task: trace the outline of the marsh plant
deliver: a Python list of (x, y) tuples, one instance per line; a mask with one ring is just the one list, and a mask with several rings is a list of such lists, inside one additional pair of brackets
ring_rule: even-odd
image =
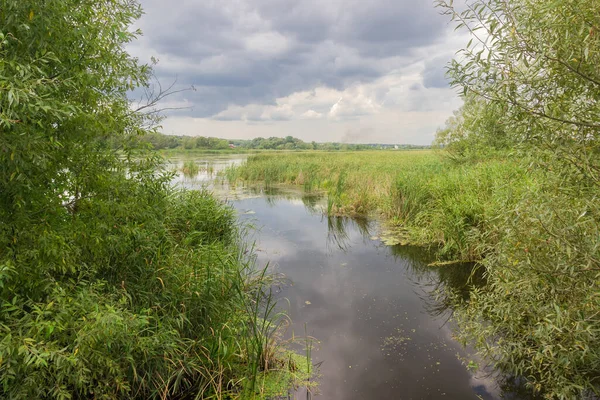
[(472, 286), (469, 296), (444, 297), (444, 301), (453, 300), (454, 316), (459, 322), (458, 337), (466, 344), (475, 344), (489, 362), (510, 376), (517, 376), (537, 392), (547, 397), (571, 398), (598, 390), (595, 376), (600, 376), (600, 360), (598, 336), (600, 301), (598, 253), (597, 186), (591, 181), (578, 179), (565, 173), (550, 152), (531, 150), (532, 154), (500, 152), (494, 149), (478, 155), (471, 153), (465, 158), (452, 152), (451, 147), (441, 152), (374, 153), (263, 155), (250, 157), (247, 163), (228, 172), (232, 178), (292, 184), (302, 171), (302, 179), (314, 182), (310, 190), (319, 190), (330, 196), (326, 210), (331, 215), (364, 213), (380, 215), (402, 235), (393, 243), (408, 243), (429, 246), (436, 252), (439, 266), (451, 261), (476, 261), (487, 284)]
[(269, 183), (309, 184), (329, 194), (329, 214), (378, 213), (390, 222), (401, 226), (411, 243), (432, 245), (440, 260), (475, 261), (484, 270), (485, 286), (473, 286), (468, 297), (456, 302), (454, 315), (459, 324), (458, 337), (466, 344), (474, 344), (486, 360), (503, 372), (525, 383), (530, 390), (548, 399), (597, 398), (600, 394), (600, 215), (598, 200), (600, 193), (600, 18), (597, 1), (476, 0), (457, 10), (451, 1), (439, 0), (438, 7), (473, 37), (448, 68), (451, 81), (464, 94), (464, 104), (437, 134), (436, 143), (443, 149), (436, 153), (392, 153), (268, 155), (249, 157), (247, 164), (231, 172), (232, 178)]
[[(468, 296), (445, 297), (443, 301), (453, 300), (454, 316), (460, 327), (456, 334), (465, 344), (476, 345), (485, 360), (509, 376), (515, 376), (535, 392), (548, 398), (575, 398), (599, 392), (597, 378), (600, 374), (600, 314), (600, 270), (598, 248), (599, 227), (597, 199), (599, 194), (595, 177), (586, 178), (579, 168), (592, 173), (585, 165), (570, 166), (555, 158), (555, 152), (522, 144), (509, 151), (492, 147), (479, 153), (455, 151), (454, 141), (443, 150), (423, 152), (368, 152), (333, 154), (311, 153), (283, 155), (272, 154), (249, 157), (247, 163), (227, 171), (231, 179), (279, 184), (304, 184), (310, 180), (311, 191), (320, 191), (329, 196), (326, 212), (332, 215), (378, 215), (402, 235), (394, 243), (414, 244), (433, 248), (442, 269), (450, 261), (475, 261), (486, 285), (473, 285)], [(460, 129), (474, 129), (470, 119), (465, 118)], [(582, 158), (581, 164), (592, 162)]]
[(82, 2), (78, 0), (53, 1), (3, 0), (0, 13), (0, 185), (0, 397), (10, 399), (138, 399), (264, 397), (259, 387), (248, 384), (275, 365), (277, 343), (273, 340), (278, 324), (269, 295), (270, 276), (263, 269), (255, 269), (251, 253), (243, 243), (233, 210), (204, 191), (189, 192), (172, 189), (172, 174), (163, 171), (161, 158), (133, 146), (157, 120), (153, 107), (156, 97), (134, 111), (126, 95), (136, 87), (150, 87), (151, 68), (127, 54), (124, 47), (139, 34), (128, 28), (142, 13), (135, 1)]
[(190, 178), (197, 176), (200, 171), (200, 168), (197, 163), (192, 160), (186, 160), (181, 168), (181, 172), (183, 173), (185, 177)]
[(477, 145), (479, 157), (487, 157), (491, 150), (507, 148), (516, 156), (511, 160), (527, 172), (521, 185), (507, 180), (499, 205), (504, 212), (488, 220), (487, 258), (483, 261), (489, 284), (475, 292), (460, 318), (464, 339), (475, 343), (484, 355), (502, 369), (524, 377), (530, 388), (548, 398), (576, 398), (598, 396), (600, 392), (600, 246), (600, 216), (597, 199), (600, 192), (600, 102), (600, 34), (600, 17), (596, 0), (542, 2), (531, 0), (510, 1), (477, 0), (465, 10), (456, 11), (451, 2), (439, 1), (439, 6), (459, 27), (472, 33), (472, 39), (448, 69), (452, 83), (470, 98), (449, 127), (454, 134), (439, 137), (451, 154), (464, 158), (456, 148)]

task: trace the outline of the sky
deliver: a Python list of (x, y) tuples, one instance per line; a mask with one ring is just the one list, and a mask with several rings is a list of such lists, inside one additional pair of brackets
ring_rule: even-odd
[(185, 0), (169, 2), (162, 0), (140, 0), (145, 13), (134, 27), (142, 29), (143, 36), (129, 46), (130, 53), (146, 63), (153, 57), (159, 60), (155, 68), (156, 76), (163, 86), (173, 85), (174, 90), (191, 88), (164, 99), (161, 107), (173, 108), (162, 123), (162, 132), (168, 134), (219, 137), (233, 139), (292, 135), (305, 141), (359, 143), (430, 144), (436, 132), (463, 102), (445, 78), (445, 66), (468, 40), (465, 36), (454, 32), (454, 25), (435, 8), (432, 0)]

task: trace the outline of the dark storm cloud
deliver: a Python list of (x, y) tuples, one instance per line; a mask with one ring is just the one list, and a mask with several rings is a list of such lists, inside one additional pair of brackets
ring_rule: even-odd
[[(140, 42), (133, 46), (133, 52), (141, 57), (155, 56), (161, 59), (156, 71), (161, 80), (169, 81), (177, 77), (179, 87), (194, 85), (198, 91), (179, 95), (194, 103), (193, 117), (211, 117), (231, 105), (242, 106), (253, 103), (272, 104), (276, 98), (321, 86), (342, 90), (352, 84), (371, 82), (410, 62), (415, 49), (438, 42), (446, 31), (446, 25), (429, 0), (348, 0), (344, 1), (278, 0), (188, 1), (167, 3), (161, 0), (140, 0), (146, 13), (140, 22), (144, 35)], [(440, 85), (438, 75), (429, 73), (425, 85)], [(426, 71), (435, 71), (433, 63)]]
[(446, 67), (447, 63), (451, 60), (452, 56), (448, 55), (449, 56), (440, 56), (426, 62), (425, 67), (423, 74), (423, 84), (425, 88), (446, 88), (450, 87), (449, 80), (446, 76)]

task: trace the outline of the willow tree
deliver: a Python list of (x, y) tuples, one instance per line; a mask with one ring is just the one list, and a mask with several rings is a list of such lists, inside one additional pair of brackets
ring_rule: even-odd
[[(125, 167), (117, 153), (108, 147), (109, 139), (123, 138), (140, 133), (140, 116), (131, 112), (126, 94), (128, 90), (146, 83), (150, 70), (126, 53), (124, 46), (136, 36), (127, 29), (131, 22), (140, 15), (142, 9), (133, 1), (49, 1), (43, 2), (2, 0), (0, 8), (0, 141), (0, 196), (4, 238), (13, 243), (20, 243), (20, 233), (28, 234), (29, 226), (40, 226), (56, 215), (60, 215), (66, 204), (75, 212), (81, 200), (92, 196), (106, 180), (107, 172)], [(45, 268), (63, 268), (61, 259), (52, 261)]]
[(600, 393), (600, 238), (600, 209), (597, 199), (600, 194), (600, 11), (597, 0), (475, 0), (455, 7), (450, 0), (437, 1), (439, 7), (457, 23), (457, 27), (470, 33), (471, 39), (448, 68), (454, 87), (502, 110), (502, 120), (508, 128), (515, 162), (523, 162), (532, 174), (526, 187), (511, 192), (519, 200), (493, 221), (494, 245), (483, 263), (488, 277), (488, 286), (474, 291), (464, 313), (460, 313), (464, 339), (475, 343), (485, 356), (501, 369), (526, 381), (529, 386), (549, 398), (578, 398)]
[(505, 113), (522, 125), (522, 140), (537, 141), (540, 146), (550, 146), (562, 142), (588, 143), (600, 135), (600, 106), (597, 100), (600, 95), (600, 16), (596, 0), (565, 0), (549, 1), (527, 0), (481, 0), (470, 2), (461, 11), (453, 7), (452, 2), (438, 1), (439, 6), (458, 23), (457, 29), (468, 29), (472, 37), (468, 44), (448, 67), (453, 86), (504, 106)]
[(483, 158), (488, 158), (509, 148), (515, 139), (511, 134), (510, 127), (510, 120), (506, 119), (503, 107), (499, 104), (471, 93), (465, 97), (463, 106), (454, 112), (453, 116), (446, 121), (446, 126), (436, 132), (435, 145), (444, 148), (454, 161), (470, 161)]
[[(124, 47), (138, 35), (129, 26), (142, 12), (135, 0), (0, 0), (0, 397), (14, 399), (53, 398), (96, 398), (111, 399), (226, 396), (227, 391), (238, 392), (248, 370), (266, 364), (256, 323), (250, 332), (246, 275), (249, 271), (239, 250), (233, 212), (204, 192), (182, 193), (170, 188), (170, 175), (161, 171), (154, 155), (138, 153), (133, 139), (145, 133), (149, 116), (132, 109), (127, 95), (134, 87), (147, 87), (152, 69), (129, 55)], [(251, 293), (262, 293), (260, 281)]]

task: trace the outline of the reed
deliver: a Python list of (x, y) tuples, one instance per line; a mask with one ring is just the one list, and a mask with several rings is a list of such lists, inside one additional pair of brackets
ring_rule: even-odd
[[(164, 186), (156, 196), (156, 186), (126, 183), (114, 200), (90, 202), (71, 218), (58, 221), (49, 232), (20, 236), (25, 243), (47, 243), (50, 237), (61, 238), (61, 251), (43, 256), (66, 271), (53, 273), (48, 283), (37, 284), (33, 278), (40, 271), (20, 261), (20, 278), (15, 264), (3, 262), (0, 266), (1, 293), (13, 292), (11, 307), (2, 307), (0, 398), (101, 398), (120, 399), (215, 398), (265, 398), (264, 393), (254, 384), (258, 376), (276, 379), (285, 360), (290, 357), (284, 343), (276, 335), (286, 316), (277, 310), (269, 290), (275, 277), (255, 265), (252, 244), (245, 242), (245, 227), (238, 225), (233, 209), (203, 191), (180, 191)], [(56, 264), (50, 259), (55, 255), (60, 261)]]
[(491, 159), (470, 165), (461, 165), (444, 158), (438, 151), (412, 151), (408, 152), (312, 153), (290, 154), (263, 154), (250, 157), (245, 164), (228, 169), (225, 173), (229, 180), (250, 183), (260, 183), (267, 187), (279, 184), (299, 185), (309, 192), (322, 192), (327, 194), (327, 214), (360, 216), (369, 215), (381, 216), (386, 222), (394, 226), (401, 226), (408, 231), (410, 241), (415, 244), (439, 246), (439, 257), (471, 261), (481, 259), (486, 250), (481, 245), (481, 236), (486, 234), (486, 221), (493, 217), (501, 200), (502, 188), (509, 184), (518, 186), (524, 183), (524, 170), (515, 164), (501, 159)]
[(199, 172), (200, 168), (197, 163), (191, 160), (186, 160), (180, 170), (186, 177), (192, 177), (196, 176)]

